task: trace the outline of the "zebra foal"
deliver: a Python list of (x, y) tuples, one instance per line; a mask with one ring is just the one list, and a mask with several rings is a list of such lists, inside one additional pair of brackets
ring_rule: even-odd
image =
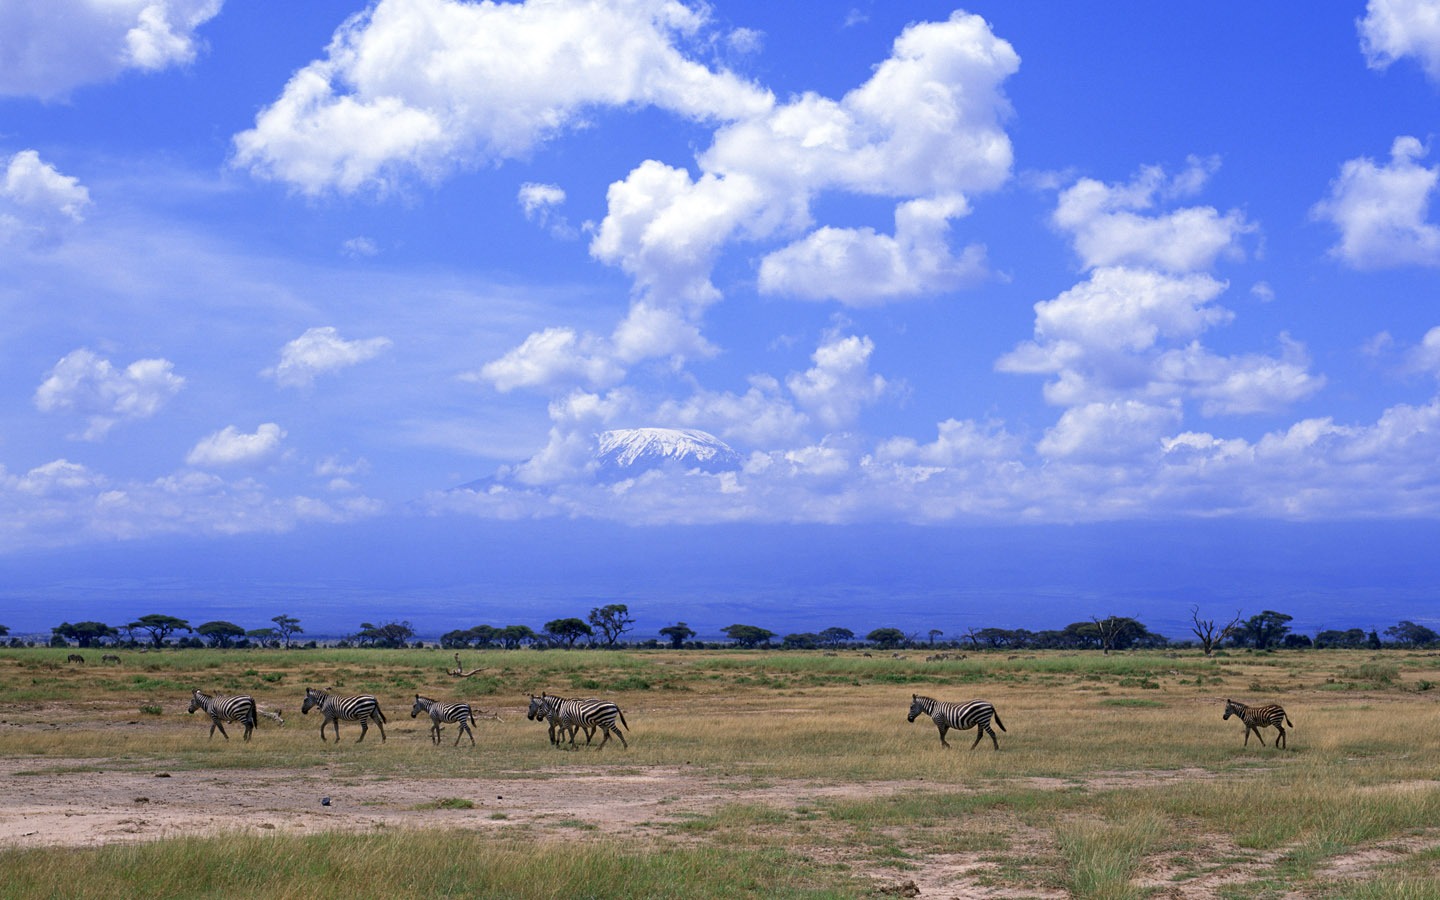
[(423, 713), (427, 713), (433, 723), (431, 729), (433, 743), (438, 746), (441, 741), (440, 737), (442, 723), (453, 722), (459, 725), (455, 746), (458, 746), (462, 736), (469, 735), (473, 747), (476, 743), (469, 725), (477, 721), (468, 703), (460, 702), (444, 703), (416, 694), (411, 714), (412, 719)]
[(227, 696), (223, 695), (208, 695), (197, 689), (192, 692), (191, 702), (188, 710), (190, 714), (203, 709), (209, 716), (212, 722), (209, 736), (212, 740), (217, 727), (225, 740), (229, 740), (223, 722), (238, 722), (244, 725), (243, 739), (249, 742), (253, 730), (257, 723), (257, 707), (253, 697), (246, 695)]
[(973, 727), (978, 731), (970, 749), (974, 749), (986, 733), (991, 737), (994, 748), (998, 751), (998, 739), (991, 725), (992, 720), (1003, 731), (1007, 730), (991, 703), (983, 700), (974, 700), (963, 704), (943, 702), (927, 696), (912, 694), (912, 701), (907, 718), (911, 723), (921, 715), (929, 716), (937, 726), (943, 748), (950, 746), (945, 739), (946, 732), (952, 728), (963, 731)]
[(1263, 747), (1265, 743), (1260, 729), (1264, 727), (1276, 727), (1278, 734), (1275, 740), (1275, 747), (1283, 749), (1287, 747), (1285, 726), (1294, 727), (1283, 708), (1277, 704), (1271, 704), (1260, 706), (1250, 706), (1227, 698), (1223, 717), (1226, 721), (1233, 715), (1238, 716), (1245, 726), (1245, 745), (1248, 746), (1249, 734), (1253, 731)]
[(386, 740), (384, 724), (387, 720), (379, 707), (377, 699), (371, 695), (341, 697), (307, 687), (301, 712), (306, 715), (313, 708), (318, 708), (323, 717), (321, 729), (322, 741), (326, 741), (326, 727), (333, 723), (337, 743), (339, 743), (339, 724), (341, 720), (359, 722), (362, 730), (357, 742), (363, 741), (370, 723), (374, 722), (380, 731), (382, 742)]

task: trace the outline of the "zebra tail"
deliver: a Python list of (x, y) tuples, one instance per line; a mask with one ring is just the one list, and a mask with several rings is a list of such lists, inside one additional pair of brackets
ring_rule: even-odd
[(376, 708), (376, 712), (379, 718), (380, 724), (388, 724), (388, 720), (385, 716), (383, 712), (377, 704)]
[(1287, 726), (1293, 728), (1295, 727), (1288, 717), (1288, 712), (1285, 716), (1285, 721)]
[(620, 721), (628, 731), (628, 722), (626, 722), (623, 712), (617, 705), (617, 712)]
[(996, 711), (992, 711), (993, 719), (996, 725), (1000, 727), (1002, 731), (1006, 731), (1008, 734), (1008, 731), (1004, 725)]

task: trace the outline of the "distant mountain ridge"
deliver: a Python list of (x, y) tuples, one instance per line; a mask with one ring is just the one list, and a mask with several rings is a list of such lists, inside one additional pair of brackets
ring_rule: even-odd
[(714, 473), (738, 469), (742, 463), (741, 455), (717, 437), (702, 430), (647, 427), (606, 431), (599, 435), (595, 458), (601, 475), (628, 477), (661, 467), (673, 466), (688, 470), (693, 469)]

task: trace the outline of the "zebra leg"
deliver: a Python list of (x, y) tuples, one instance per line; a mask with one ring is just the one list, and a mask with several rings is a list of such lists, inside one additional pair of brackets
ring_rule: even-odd
[(1285, 729), (1278, 724), (1276, 726), (1278, 734), (1275, 740), (1275, 746), (1278, 748), (1283, 749), (1287, 746)]
[(434, 721), (432, 724), (432, 743), (438, 747), (441, 741), (440, 735), (441, 729), (439, 721)]
[[(975, 749), (975, 748), (983, 737), (985, 732), (988, 728), (977, 727), (975, 740), (972, 743), (971, 750)], [(997, 743), (997, 750), (998, 748), (998, 741)]]
[[(368, 731), (369, 723), (368, 717), (358, 720), (362, 730), (359, 738), (358, 738), (356, 743), (362, 742)], [(337, 744), (338, 742), (338, 723), (337, 725)]]
[(628, 750), (628, 743), (618, 727), (611, 726), (607, 726), (607, 730), (613, 730), (616, 737), (621, 740), (623, 748)]
[(994, 749), (998, 751), (998, 739), (993, 729), (992, 729), (987, 725), (985, 728), (985, 732), (990, 736), (994, 745)]
[(384, 723), (383, 712), (379, 718), (374, 719), (375, 725), (380, 731), (382, 742), (386, 742), (386, 736), (384, 728)]
[(948, 725), (941, 723), (937, 723), (939, 732), (940, 742), (942, 743), (942, 747), (949, 748), (950, 746), (945, 738), (946, 733), (948, 730)]
[(459, 724), (459, 729), (455, 746), (459, 746), (461, 735), (468, 735), (472, 743), (472, 747), (476, 745), (475, 739), (473, 733), (466, 722), (462, 720)]
[(210, 733), (210, 737), (212, 740), (216, 729), (218, 728), (223, 737), (228, 741), (228, 736), (221, 722), (218, 718), (212, 717), (212, 727)]

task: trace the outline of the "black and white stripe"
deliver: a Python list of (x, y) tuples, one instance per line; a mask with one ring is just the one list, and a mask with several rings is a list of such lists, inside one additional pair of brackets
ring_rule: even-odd
[(1285, 725), (1293, 726), (1283, 708), (1276, 704), (1257, 706), (1250, 706), (1227, 698), (1223, 719), (1227, 720), (1233, 715), (1238, 716), (1245, 725), (1245, 745), (1248, 746), (1248, 740), (1252, 730), (1263, 746), (1265, 742), (1259, 730), (1264, 727), (1276, 727), (1278, 734), (1275, 740), (1276, 748), (1285, 748), (1287, 744)]
[(586, 730), (588, 746), (595, 730), (603, 731), (604, 737), (598, 749), (603, 748), (613, 733), (627, 750), (628, 744), (616, 721), (628, 729), (628, 725), (618, 705), (611, 701), (590, 698), (584, 699), (568, 699), (543, 693), (539, 698), (531, 696), (530, 710), (526, 717), (533, 719), (548, 718), (552, 745), (560, 743), (557, 731), (570, 730), (570, 745), (574, 745), (577, 731), (582, 728)]
[(473, 747), (476, 742), (469, 725), (476, 721), (469, 704), (462, 702), (444, 703), (416, 694), (412, 714), (412, 719), (423, 713), (428, 714), (432, 722), (432, 739), (434, 744), (439, 745), (442, 723), (451, 722), (459, 724), (459, 730), (455, 744), (457, 747), (462, 736), (469, 735)]
[(989, 734), (996, 750), (998, 750), (998, 739), (991, 725), (992, 720), (1002, 731), (1006, 729), (991, 703), (983, 700), (973, 700), (966, 703), (946, 703), (930, 697), (912, 694), (912, 703), (906, 720), (912, 722), (921, 715), (931, 717), (938, 729), (942, 746), (950, 747), (944, 737), (949, 729), (965, 730), (973, 727), (977, 729), (976, 737), (970, 749), (974, 749), (984, 735)]
[(318, 708), (323, 715), (321, 730), (322, 741), (326, 740), (325, 730), (333, 721), (337, 744), (339, 740), (339, 721), (359, 721), (362, 730), (357, 742), (363, 741), (371, 721), (379, 728), (383, 743), (386, 739), (383, 725), (387, 721), (374, 695), (363, 695), (344, 697), (334, 696), (324, 691), (307, 688), (301, 714), (307, 714), (313, 708)]
[(244, 740), (249, 741), (253, 730), (258, 721), (256, 701), (250, 695), (208, 695), (197, 689), (193, 693), (188, 712), (192, 714), (198, 710), (204, 710), (210, 716), (212, 723), (209, 736), (212, 740), (217, 727), (224, 738), (228, 741), (228, 734), (223, 727), (223, 722), (238, 722), (244, 725)]

